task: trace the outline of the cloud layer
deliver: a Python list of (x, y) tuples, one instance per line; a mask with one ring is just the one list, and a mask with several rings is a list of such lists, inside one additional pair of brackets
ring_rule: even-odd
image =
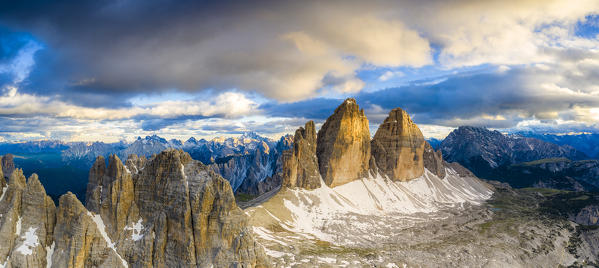
[[(593, 0), (569, 1), (562, 0), (488, 1), (334, 1), (232, 1), (228, 2), (140, 0), (91, 1), (19, 1), (4, 5), (0, 12), (0, 123), (10, 125), (0, 135), (9, 141), (29, 137), (77, 139), (93, 138), (81, 133), (99, 131), (113, 139), (155, 132), (166, 135), (209, 135), (254, 130), (273, 135), (292, 131), (306, 119), (324, 120), (345, 96), (355, 96), (365, 109), (375, 128), (390, 109), (400, 106), (412, 113), (417, 123), (425, 124), (432, 134), (465, 124), (502, 128), (528, 127), (532, 124), (573, 128), (597, 129), (599, 102), (599, 44), (596, 26), (599, 3)], [(37, 121), (38, 128), (27, 127), (26, 120)], [(153, 101), (137, 102), (148, 97)]]

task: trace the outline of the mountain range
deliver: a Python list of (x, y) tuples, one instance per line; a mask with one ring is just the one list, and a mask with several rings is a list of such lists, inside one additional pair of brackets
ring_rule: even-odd
[[(0, 264), (4, 267), (343, 267), (429, 267), (470, 266), (503, 267), (591, 266), (599, 264), (598, 194), (533, 188), (515, 189), (504, 183), (481, 180), (459, 163), (445, 161), (443, 151), (433, 149), (406, 111), (398, 108), (392, 110), (373, 136), (369, 135), (369, 121), (354, 99), (346, 99), (317, 131), (312, 120), (296, 131), (292, 141), (285, 138), (276, 143), (291, 147), (269, 148), (264, 140), (254, 146), (241, 141), (247, 150), (258, 152), (250, 160), (263, 168), (270, 158), (265, 152), (276, 154), (276, 173), (264, 180), (273, 188), (250, 200), (236, 200), (231, 182), (214, 171), (215, 166), (206, 165), (181, 149), (168, 148), (150, 156), (130, 154), (124, 164), (117, 153), (107, 157), (97, 156), (89, 171), (84, 203), (70, 192), (60, 196), (56, 205), (35, 173), (27, 179), (10, 154), (0, 159), (2, 174), (0, 178)], [(487, 146), (483, 159), (490, 166), (528, 159), (532, 155), (562, 154), (578, 156), (576, 151), (532, 141), (518, 141), (508, 138), (507, 145), (498, 156), (492, 153), (498, 146)], [(505, 141), (494, 132), (490, 139), (482, 129), (461, 129), (473, 137)], [(523, 151), (520, 143), (547, 150), (534, 154)], [(472, 148), (465, 144), (455, 148)]]
[[(91, 143), (77, 142), (42, 141), (18, 143), (0, 143), (0, 154), (12, 153), (17, 155), (16, 161), (26, 175), (39, 174), (43, 183), (53, 182), (52, 186), (46, 189), (55, 200), (62, 194), (68, 191), (74, 192), (79, 198), (85, 198), (85, 184), (88, 176), (87, 172), (98, 155), (106, 158), (113, 153), (125, 160), (132, 154), (149, 157), (168, 148), (182, 149), (190, 154), (193, 158), (207, 165), (230, 182), (235, 193), (250, 197), (256, 196), (273, 189), (281, 184), (282, 161), (283, 151), (292, 147), (293, 139), (290, 135), (274, 140), (260, 136), (255, 133), (247, 132), (238, 137), (206, 139), (198, 140), (192, 137), (185, 141), (165, 139), (156, 135), (143, 138), (139, 137), (132, 143), (123, 142), (111, 143), (95, 142)], [(573, 190), (596, 190), (597, 184), (593, 178), (594, 169), (566, 168), (558, 173), (545, 171), (545, 165), (536, 166), (534, 161), (545, 159), (545, 162), (562, 158), (576, 161), (590, 158), (599, 146), (592, 145), (599, 142), (598, 135), (590, 134), (568, 135), (543, 135), (530, 132), (513, 133), (507, 135), (482, 128), (464, 126), (453, 131), (444, 140), (426, 139), (432, 150), (441, 150), (446, 160), (459, 163), (471, 170), (479, 177), (507, 182), (516, 187), (543, 186)], [(585, 165), (593, 165), (594, 161), (587, 161)], [(568, 165), (582, 166), (581, 162)], [(526, 165), (517, 165), (525, 162), (533, 162)]]
[(463, 126), (453, 131), (440, 143), (440, 148), (446, 161), (457, 162), (474, 172), (479, 177), (508, 183), (513, 187), (537, 187), (576, 191), (599, 191), (599, 160), (591, 159), (583, 152), (569, 145), (560, 145), (534, 138), (517, 135), (505, 135), (499, 132), (477, 127)]
[(254, 133), (248, 132), (238, 137), (222, 138), (215, 138), (209, 141), (204, 139), (197, 140), (193, 137), (184, 142), (177, 140), (167, 140), (156, 135), (143, 138), (139, 137), (132, 143), (121, 142), (115, 143), (94, 142), (92, 143), (74, 142), (44, 141), (17, 143), (0, 143), (0, 154), (16, 154), (15, 163), (24, 170), (25, 175), (29, 176), (34, 173), (40, 174), (42, 183), (50, 186), (47, 190), (49, 195), (57, 201), (59, 196), (68, 191), (75, 193), (81, 199), (85, 199), (85, 186), (87, 182), (88, 170), (99, 155), (107, 159), (112, 153), (123, 159), (127, 159), (131, 155), (150, 157), (170, 148), (181, 149), (189, 153), (193, 158), (207, 165), (213, 170), (230, 181), (234, 191), (244, 194), (257, 195), (272, 189), (278, 183), (272, 183), (278, 179), (273, 178), (280, 169), (280, 157), (283, 151), (288, 149), (292, 146), (291, 136), (284, 136), (277, 140), (262, 137)]
[(567, 145), (571, 146), (580, 151), (584, 153), (588, 156), (595, 159), (599, 159), (599, 134), (586, 133), (574, 134), (552, 134), (531, 132), (530, 131), (526, 132), (516, 132), (512, 134), (514, 135), (534, 138), (549, 142), (554, 143), (558, 145)]

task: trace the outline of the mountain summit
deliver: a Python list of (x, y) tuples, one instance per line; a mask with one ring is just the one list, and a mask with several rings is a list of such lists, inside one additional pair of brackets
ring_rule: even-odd
[(394, 108), (389, 115), (379, 127), (372, 141), (372, 154), (380, 171), (393, 180), (405, 181), (411, 179), (421, 176), (424, 171), (424, 161), (423, 157), (425, 144), (424, 138), (419, 128), (412, 121), (408, 114), (400, 108)]
[(317, 139), (316, 152), (320, 173), (325, 183), (331, 187), (338, 186), (363, 177), (367, 175), (371, 154), (369, 124), (363, 110), (361, 110), (356, 102), (354, 98), (348, 98), (343, 102), (325, 122), (318, 132)]
[[(421, 132), (406, 112), (398, 108), (391, 111), (388, 118), (384, 121), (372, 140), (369, 135), (368, 120), (353, 98), (347, 99), (331, 114), (316, 135), (314, 123), (310, 121), (296, 131), (293, 148), (283, 154), (282, 186), (279, 191), (272, 191), (244, 205), (258, 239), (268, 254), (275, 258), (277, 267), (297, 264), (296, 259), (316, 265), (326, 262), (342, 265), (344, 256), (337, 259), (328, 259), (315, 256), (313, 248), (321, 244), (344, 248), (349, 247), (368, 248), (388, 237), (380, 227), (385, 226), (401, 226), (411, 221), (397, 215), (425, 214), (479, 204), (491, 197), (490, 187), (467, 172), (458, 164), (450, 164), (443, 162), (440, 152), (435, 152), (424, 139)], [(291, 251), (288, 245), (305, 250)]]

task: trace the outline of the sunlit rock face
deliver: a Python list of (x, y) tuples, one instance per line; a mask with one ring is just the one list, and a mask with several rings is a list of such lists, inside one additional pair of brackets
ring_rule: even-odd
[(301, 127), (295, 132), (293, 149), (286, 151), (283, 155), (283, 174), (282, 185), (289, 188), (298, 187), (308, 189), (313, 189), (321, 187), (321, 181), (318, 166), (318, 161), (316, 157), (316, 135), (315, 126), (313, 121), (310, 121), (305, 124), (305, 127)]
[(318, 133), (317, 138), (316, 156), (317, 156), (320, 173), (325, 183), (330, 187), (341, 185), (361, 178), (368, 175), (371, 153), (369, 124), (363, 110), (361, 110), (354, 99), (350, 98), (344, 101), (325, 122)]
[(371, 143), (372, 151), (372, 155), (375, 159), (380, 172), (386, 175), (391, 179), (397, 181), (405, 181), (422, 176), (424, 169), (424, 157), (425, 141), (423, 136), (417, 125), (413, 123), (408, 114), (400, 108), (394, 108), (389, 115), (379, 127)]

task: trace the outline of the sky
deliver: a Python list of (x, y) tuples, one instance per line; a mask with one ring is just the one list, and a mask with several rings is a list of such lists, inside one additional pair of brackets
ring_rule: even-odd
[(427, 137), (442, 138), (457, 126), (471, 125), (511, 131), (532, 131), (548, 133), (599, 133), (599, 0), (556, 0), (352, 1), (204, 1), (122, 0), (34, 1), (3, 1), (0, 5), (0, 141), (55, 139), (66, 141), (97, 141), (114, 142), (152, 134), (179, 139), (236, 135), (248, 131), (271, 137), (293, 132), (308, 120), (314, 120), (318, 127), (346, 97), (355, 97), (368, 116), (372, 135), (391, 109), (401, 107), (409, 113)]

